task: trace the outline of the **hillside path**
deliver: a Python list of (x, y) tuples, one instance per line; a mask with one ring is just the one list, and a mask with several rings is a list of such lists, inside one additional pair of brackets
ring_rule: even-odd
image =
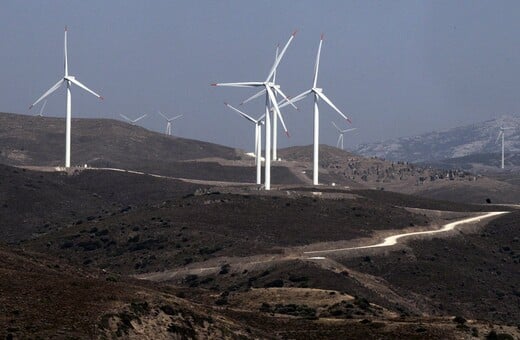
[[(508, 211), (502, 211), (498, 212), (489, 212), (475, 216), (465, 218), (443, 225), (440, 229), (412, 232), (400, 233), (386, 237), (381, 243), (352, 247), (321, 249), (302, 251), (301, 248), (287, 248), (284, 254), (272, 254), (256, 255), (245, 257), (226, 257), (214, 258), (207, 261), (192, 264), (185, 267), (168, 270), (161, 272), (154, 272), (136, 275), (135, 278), (157, 281), (167, 281), (193, 274), (198, 275), (209, 275), (218, 273), (224, 264), (230, 265), (230, 270), (240, 272), (246, 269), (260, 269), (260, 267), (266, 267), (276, 262), (290, 261), (294, 260), (313, 261), (317, 261), (330, 260), (323, 255), (343, 252), (347, 253), (351, 251), (355, 251), (356, 256), (360, 256), (360, 251), (375, 248), (381, 248), (394, 246), (405, 239), (410, 237), (421, 238), (432, 235), (444, 233), (451, 231), (463, 225), (478, 223), (483, 220), (509, 213)], [(326, 245), (322, 243), (318, 247), (323, 247)], [(305, 246), (306, 250), (313, 245)]]

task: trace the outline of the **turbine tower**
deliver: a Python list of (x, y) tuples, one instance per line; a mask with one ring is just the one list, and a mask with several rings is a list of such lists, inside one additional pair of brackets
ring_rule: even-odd
[[(314, 118), (313, 141), (314, 145), (313, 156), (313, 185), (319, 185), (318, 173), (319, 153), (319, 110), (318, 103), (320, 99), (329, 105), (336, 112), (350, 123), (350, 119), (341, 112), (323, 92), (323, 89), (317, 87), (317, 82), (321, 50), (324, 36), (322, 33), (320, 40), (315, 66), (314, 73), (313, 86), (308, 90), (291, 99), (293, 102), (297, 102), (301, 100), (311, 93), (314, 95)], [(285, 102), (279, 106), (280, 108), (289, 104)]]
[(339, 134), (336, 147), (341, 149), (342, 151), (344, 148), (344, 143), (343, 145), (344, 137), (344, 133), (356, 130), (358, 128), (353, 128), (341, 130), (334, 122), (331, 122), (334, 127), (335, 127)]
[(135, 119), (131, 119), (125, 115), (124, 114), (120, 114), (121, 117), (127, 121), (132, 125), (136, 125), (136, 123), (147, 116), (147, 114), (145, 114)]
[(35, 105), (57, 90), (65, 82), (67, 91), (66, 108), (66, 139), (65, 162), (65, 167), (68, 168), (70, 167), (71, 139), (71, 91), (70, 89), (72, 84), (77, 86), (99, 98), (103, 101), (103, 97), (98, 94), (87, 87), (78, 80), (73, 76), (69, 75), (68, 69), (67, 46), (67, 27), (65, 27), (64, 40), (64, 75), (62, 79), (61, 79), (46, 92), (29, 107), (30, 109)]
[(257, 119), (252, 118), (251, 116), (243, 112), (227, 103), (223, 103), (228, 107), (236, 112), (241, 116), (254, 124), (255, 124), (255, 153), (256, 175), (256, 184), (261, 184), (261, 127), (264, 123), (265, 113)]
[[(273, 161), (277, 161), (277, 137), (278, 131), (277, 133), (278, 123), (278, 117), (277, 115), (273, 115), (273, 126), (272, 139), (273, 137), (272, 146), (272, 159)], [(275, 62), (277, 58), (278, 60), (279, 50), (279, 43), (276, 48), (275, 57)], [(272, 80), (273, 81), (271, 82), (276, 83), (276, 68), (273, 74)], [(276, 97), (277, 96), (275, 92), (275, 99)]]
[(173, 135), (172, 134), (172, 121), (173, 121), (183, 116), (182, 114), (171, 118), (169, 118), (166, 116), (160, 111), (158, 111), (159, 116), (160, 115), (167, 121), (166, 130), (165, 134), (169, 136)]
[(246, 100), (243, 103), (247, 102), (264, 94), (266, 95), (265, 100), (265, 163), (265, 189), (270, 191), (271, 183), (271, 125), (270, 108), (272, 105), (274, 112), (279, 118), (281, 115), (275, 95), (276, 92), (284, 98), (286, 102), (296, 108), (290, 99), (288, 99), (279, 86), (272, 81), (272, 77), (288, 47), (295, 36), (296, 32), (294, 31), (278, 57), (275, 61), (265, 81), (228, 83), (215, 83), (210, 85), (215, 86), (220, 86), (254, 88), (261, 87), (263, 89)]
[(513, 129), (512, 127), (500, 127), (500, 131), (497, 137), (496, 141), (497, 143), (501, 136), (502, 141), (502, 145), (501, 164), (501, 169), (504, 169), (504, 156), (505, 140), (505, 136), (504, 138), (505, 132), (503, 131)]

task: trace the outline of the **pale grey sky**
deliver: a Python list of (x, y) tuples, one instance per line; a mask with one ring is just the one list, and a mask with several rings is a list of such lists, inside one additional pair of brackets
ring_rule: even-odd
[[(338, 107), (351, 116), (356, 132), (345, 136), (345, 147), (349, 148), (359, 143), (412, 135), (474, 122), (516, 112), (520, 106), (519, 85), (520, 1), (301, 1), (155, 1), (3, 0), (0, 4), (0, 111), (26, 114), (29, 105), (63, 75), (63, 26), (69, 26), (69, 67), (73, 75), (106, 98), (104, 103), (78, 89), (73, 89), (73, 117), (109, 117), (119, 119), (119, 112), (135, 118), (143, 112), (151, 115), (141, 125), (153, 130), (164, 131), (165, 124), (155, 111), (160, 110), (168, 114), (184, 114), (183, 118), (175, 122), (173, 130), (175, 135), (249, 149), (253, 148), (253, 127), (223, 106), (225, 100), (235, 105), (252, 94), (253, 90), (209, 87), (212, 82), (252, 81), (265, 79), (273, 60), (276, 43), (284, 44), (294, 29), (299, 30), (279, 68), (278, 80), (285, 92), (293, 96), (311, 86), (314, 61), (321, 32), (325, 33), (319, 79), (319, 84)], [(300, 104), (300, 112), (288, 108), (284, 111), (291, 138), (280, 137), (281, 146), (312, 144), (312, 102), (310, 98)], [(330, 121), (342, 122), (335, 113), (322, 107), (321, 134), (323, 143), (334, 144), (337, 137)], [(64, 117), (65, 112), (65, 90), (60, 90), (49, 99), (45, 114)], [(263, 99), (242, 107), (253, 115), (262, 112)], [(38, 106), (28, 113), (38, 114)]]

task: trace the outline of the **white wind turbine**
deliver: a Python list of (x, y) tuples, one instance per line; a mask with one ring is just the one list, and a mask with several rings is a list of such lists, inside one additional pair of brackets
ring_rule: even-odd
[(241, 116), (254, 124), (255, 124), (255, 151), (256, 173), (256, 184), (261, 184), (261, 128), (264, 123), (265, 113), (257, 119), (252, 118), (252, 117), (236, 108), (227, 103), (223, 103), (228, 107), (236, 112)]
[(47, 100), (45, 100), (42, 105), (38, 114), (39, 117), (43, 117), (43, 112), (45, 107), (47, 103)]
[[(318, 176), (319, 148), (319, 112), (318, 103), (320, 99), (327, 103), (328, 105), (350, 123), (350, 119), (341, 112), (323, 92), (323, 89), (317, 87), (317, 82), (320, 58), (321, 49), (324, 35), (322, 33), (320, 40), (315, 66), (313, 84), (312, 88), (291, 99), (294, 102), (301, 100), (311, 93), (314, 95), (314, 120), (313, 141), (314, 145), (313, 156), (313, 185), (319, 185)], [(285, 102), (279, 106), (280, 108), (289, 104)]]
[(345, 130), (340, 129), (334, 122), (331, 122), (338, 132), (339, 134), (336, 147), (341, 149), (342, 151), (344, 148), (344, 143), (343, 145), (344, 137), (344, 133), (356, 130), (358, 128), (343, 129)]
[(501, 168), (504, 169), (504, 155), (505, 141), (505, 137), (504, 139), (505, 132), (503, 131), (513, 129), (512, 127), (500, 127), (500, 131), (497, 137), (496, 141), (497, 143), (501, 136), (502, 142), (502, 146)]
[(65, 163), (65, 167), (70, 168), (71, 139), (71, 85), (74, 84), (97, 97), (103, 100), (103, 97), (91, 90), (83, 84), (77, 80), (74, 76), (69, 75), (68, 69), (67, 48), (67, 27), (65, 27), (64, 42), (64, 77), (61, 79), (46, 92), (29, 107), (30, 109), (35, 105), (57, 90), (65, 82), (67, 91), (66, 108), (66, 140)]
[(182, 117), (184, 115), (179, 115), (169, 118), (166, 116), (160, 111), (158, 111), (159, 116), (160, 115), (167, 121), (166, 130), (165, 134), (169, 136), (173, 135), (172, 134), (172, 121)]
[(264, 87), (261, 91), (248, 98), (244, 103), (261, 96), (265, 93), (266, 97), (265, 102), (265, 161), (265, 189), (270, 191), (270, 185), (271, 181), (270, 177), (271, 169), (271, 126), (270, 107), (272, 106), (274, 110), (274, 113), (280, 117), (281, 115), (275, 95), (278, 92), (286, 102), (296, 108), (290, 99), (288, 99), (281, 89), (279, 85), (275, 84), (272, 80), (273, 75), (279, 64), (289, 45), (297, 32), (293, 32), (291, 36), (278, 57), (275, 61), (265, 81), (261, 82), (248, 82), (226, 83), (215, 83), (210, 85), (215, 86), (221, 86), (236, 87), (249, 88)]
[(132, 119), (123, 114), (120, 114), (121, 117), (127, 121), (132, 125), (136, 125), (136, 123), (147, 116), (147, 114), (145, 114), (135, 119)]

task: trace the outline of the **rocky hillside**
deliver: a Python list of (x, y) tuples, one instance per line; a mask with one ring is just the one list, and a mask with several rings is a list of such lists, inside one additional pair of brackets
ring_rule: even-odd
[[(381, 158), (419, 163), (424, 163), (455, 158), (462, 158), (470, 155), (481, 154), (479, 162), (483, 164), (489, 163), (490, 157), (496, 164), (501, 150), (500, 142), (496, 141), (501, 126), (515, 128), (507, 131), (506, 130), (505, 147), (508, 153), (520, 153), (520, 115), (504, 115), (499, 118), (438, 132), (432, 132), (425, 134), (411, 137), (407, 137), (368, 144), (361, 144), (354, 151), (365, 156), (376, 156)], [(515, 163), (519, 158), (514, 158)]]
[[(82, 165), (86, 163), (95, 166), (119, 166), (134, 169), (149, 162), (163, 162), (184, 161), (212, 157), (230, 160), (237, 159), (236, 149), (210, 143), (171, 136), (167, 136), (119, 121), (110, 119), (72, 119), (71, 153), (72, 165)], [(15, 165), (29, 165), (56, 166), (64, 164), (65, 135), (65, 120), (61, 118), (32, 116), (4, 113), (0, 113), (0, 163)]]

